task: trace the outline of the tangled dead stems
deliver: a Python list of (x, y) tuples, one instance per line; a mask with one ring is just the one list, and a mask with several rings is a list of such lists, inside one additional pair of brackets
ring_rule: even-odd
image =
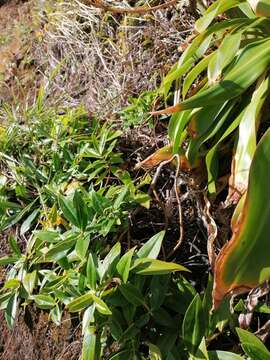
[(170, 0), (162, 4), (156, 6), (150, 7), (144, 7), (126, 8), (116, 7), (105, 4), (102, 0), (87, 0), (86, 3), (90, 5), (108, 12), (123, 14), (144, 14), (155, 11), (159, 10), (172, 6), (176, 4), (177, 0)]

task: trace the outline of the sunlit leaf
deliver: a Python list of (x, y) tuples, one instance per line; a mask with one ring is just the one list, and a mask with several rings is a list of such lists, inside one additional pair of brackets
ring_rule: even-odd
[(81, 360), (94, 360), (98, 357), (95, 356), (97, 355), (96, 350), (96, 328), (92, 326), (88, 326), (90, 327), (86, 328), (83, 339), (82, 354)]
[(136, 255), (140, 258), (146, 258), (155, 259), (158, 257), (165, 234), (165, 231), (161, 231), (153, 236), (137, 251)]
[(42, 309), (51, 309), (56, 305), (55, 301), (52, 296), (43, 294), (39, 294), (34, 296), (34, 300), (37, 306), (38, 307)]
[(270, 17), (270, 1), (268, 0), (248, 0), (248, 2), (258, 17), (259, 16)]
[(183, 266), (175, 263), (162, 261), (160, 260), (145, 258), (141, 258), (136, 260), (135, 261), (132, 269), (136, 274), (143, 275), (161, 275), (166, 274), (177, 271), (190, 271)]
[(269, 246), (270, 220), (270, 206), (267, 200), (270, 196), (270, 189), (268, 185), (268, 180), (270, 177), (270, 131), (269, 129), (258, 144), (250, 169), (248, 188), (241, 216), (233, 230), (232, 238), (222, 249), (216, 260), (214, 278), (213, 301), (214, 307), (217, 308), (225, 295), (232, 293), (239, 293), (247, 291), (262, 283), (270, 277), (270, 259), (266, 250)]
[(236, 60), (233, 67), (228, 70), (223, 79), (214, 85), (185, 100), (181, 103), (155, 113), (156, 114), (160, 114), (164, 113), (168, 114), (190, 109), (204, 107), (206, 103), (208, 105), (214, 105), (219, 103), (222, 104), (226, 101), (239, 96), (252, 84), (257, 80), (270, 65), (270, 40), (266, 38), (267, 39), (255, 41), (244, 48), (239, 55)]
[(116, 266), (116, 268), (118, 272), (122, 278), (124, 283), (126, 283), (128, 279), (130, 270), (131, 262), (135, 249), (135, 247), (134, 247), (131, 249), (123, 255), (119, 261)]
[(258, 120), (260, 119), (262, 107), (269, 93), (270, 85), (270, 78), (266, 78), (265, 80), (260, 81), (256, 90), (253, 94), (250, 103), (242, 114), (242, 118), (239, 125), (239, 135), (232, 165), (232, 172), (230, 180), (230, 189), (227, 202), (230, 201), (238, 201), (240, 196), (246, 191), (250, 166), (256, 148)]

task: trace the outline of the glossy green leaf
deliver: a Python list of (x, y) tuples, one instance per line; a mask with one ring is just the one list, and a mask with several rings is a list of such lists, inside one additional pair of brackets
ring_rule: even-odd
[(5, 282), (4, 287), (4, 289), (15, 289), (19, 288), (21, 284), (19, 280), (14, 278), (15, 279), (9, 279)]
[(93, 304), (90, 306), (84, 311), (82, 323), (82, 334), (84, 335), (87, 329), (91, 324), (92, 323), (94, 323), (94, 320), (95, 304)]
[(96, 328), (93, 326), (89, 326), (85, 331), (83, 339), (82, 354), (81, 360), (95, 360), (97, 359), (96, 346)]
[(256, 336), (249, 332), (245, 330), (238, 328), (236, 330), (241, 342), (241, 345), (246, 355), (250, 357), (251, 359), (252, 360), (258, 360), (256, 359), (265, 360), (269, 360), (270, 358), (270, 353), (267, 349), (266, 347)]
[(162, 231), (156, 234), (150, 239), (140, 248), (136, 254), (139, 258), (150, 258), (155, 259), (158, 257), (165, 234), (165, 231)]
[(259, 82), (257, 89), (253, 93), (250, 104), (246, 108), (242, 115), (242, 118), (239, 125), (239, 134), (233, 162), (230, 184), (231, 188), (228, 197), (234, 197), (235, 192), (238, 199), (240, 194), (243, 194), (247, 188), (250, 165), (256, 149), (258, 120), (260, 120), (261, 110), (270, 90), (270, 79), (269, 77)]
[(84, 236), (82, 233), (78, 238), (76, 243), (75, 250), (78, 256), (83, 260), (84, 260), (89, 246), (90, 240), (89, 234), (88, 236)]
[(71, 312), (78, 312), (89, 306), (94, 302), (92, 293), (87, 293), (83, 295), (76, 298), (67, 304), (67, 309)]
[(55, 301), (52, 296), (48, 295), (38, 294), (40, 295), (36, 295), (33, 297), (35, 302), (37, 306), (38, 307), (42, 309), (51, 309), (56, 305)]
[(226, 130), (223, 133), (219, 139), (216, 143), (208, 152), (206, 156), (206, 163), (208, 175), (208, 189), (210, 194), (212, 194), (216, 192), (215, 180), (216, 180), (218, 171), (217, 168), (217, 150), (220, 143), (236, 130), (242, 118), (243, 112), (234, 120), (233, 120)]
[(238, 97), (262, 75), (270, 66), (270, 41), (268, 38), (264, 40), (255, 41), (244, 48), (239, 55), (234, 63), (234, 66), (228, 70), (221, 81), (212, 86), (185, 100), (181, 103), (169, 108), (156, 113), (172, 113), (188, 109), (199, 108), (206, 106), (221, 104), (228, 100)]
[(133, 272), (140, 275), (161, 275), (166, 274), (177, 271), (190, 271), (183, 266), (175, 263), (162, 261), (161, 260), (145, 258), (141, 258), (136, 260), (135, 259), (132, 269)]
[(215, 106), (202, 109), (198, 112), (198, 116), (194, 119), (194, 131), (198, 131), (198, 136), (190, 141), (186, 154), (189, 161), (193, 164), (200, 154), (199, 153), (200, 147), (207, 141), (211, 139), (221, 130), (223, 125), (230, 116), (231, 112), (235, 105), (235, 101), (233, 100), (227, 103), (225, 102), (221, 107)]
[(207, 68), (209, 63), (214, 56), (215, 56), (215, 52), (213, 52), (205, 57), (197, 64), (193, 67), (185, 77), (183, 84), (183, 86), (182, 93), (184, 98), (185, 98), (187, 93), (191, 86), (200, 74)]
[(190, 360), (209, 360), (209, 358), (207, 350), (205, 337), (203, 337), (201, 342), (196, 352), (196, 355), (194, 356), (191, 355), (190, 358)]
[(8, 239), (10, 247), (14, 255), (20, 257), (21, 255), (21, 251), (17, 242), (17, 239), (11, 234), (9, 234)]
[(162, 355), (160, 349), (155, 345), (151, 343), (147, 343), (147, 344), (149, 348), (149, 360), (162, 360)]
[(198, 348), (201, 342), (205, 332), (205, 322), (204, 313), (201, 300), (198, 293), (194, 298), (186, 311), (182, 325), (182, 336), (188, 349), (191, 354), (195, 355)]
[(35, 219), (39, 213), (40, 211), (39, 209), (35, 209), (24, 221), (21, 226), (20, 230), (20, 234), (22, 235), (26, 233), (30, 228)]
[(95, 304), (95, 307), (98, 311), (99, 312), (104, 315), (111, 315), (112, 313), (111, 311), (104, 301), (98, 297), (93, 294), (92, 293), (92, 298)]
[(250, 5), (256, 14), (257, 16), (270, 17), (270, 1), (268, 0), (247, 0)]
[(5, 257), (0, 258), (0, 266), (7, 265), (15, 263), (18, 259), (18, 257), (4, 256)]
[(5, 312), (5, 318), (8, 325), (11, 330), (13, 328), (15, 323), (17, 310), (18, 304), (18, 295), (19, 294), (15, 293), (9, 298)]
[(80, 228), (80, 229), (85, 230), (86, 227), (88, 222), (89, 216), (87, 207), (79, 191), (77, 190), (76, 190), (73, 197), (73, 205), (75, 209), (76, 217), (76, 221), (78, 224)]
[(243, 358), (239, 355), (230, 352), (222, 351), (209, 351), (208, 356), (209, 354), (209, 360), (243, 360)]
[(27, 273), (24, 277), (22, 282), (25, 289), (29, 295), (31, 295), (34, 289), (36, 283), (37, 277), (37, 273), (38, 272), (34, 271), (30, 273)]
[(114, 245), (101, 263), (98, 268), (99, 275), (101, 280), (105, 277), (106, 274), (109, 274), (111, 276), (113, 276), (115, 269), (117, 263), (120, 256), (121, 250), (121, 246), (119, 242)]
[(76, 242), (76, 238), (70, 238), (63, 240), (58, 243), (55, 245), (51, 246), (45, 255), (43, 260), (41, 261), (48, 262), (50, 261), (55, 262), (61, 259), (66, 256), (67, 252), (71, 250), (74, 246)]
[(199, 32), (203, 31), (209, 26), (216, 16), (228, 10), (229, 9), (239, 5), (240, 3), (246, 1), (244, 0), (219, 0), (221, 1), (216, 1), (207, 9), (202, 17), (198, 20), (197, 21), (195, 25), (195, 29)]
[(221, 75), (223, 70), (233, 59), (239, 50), (242, 34), (241, 32), (236, 32), (225, 37), (218, 49), (210, 60), (208, 67), (208, 79), (210, 84), (215, 82), (219, 79)]
[(89, 253), (87, 264), (86, 272), (87, 282), (91, 289), (95, 289), (96, 288), (97, 278), (98, 276), (96, 268), (97, 266), (93, 256), (92, 253)]
[(58, 326), (62, 325), (61, 324), (62, 313), (60, 309), (58, 304), (52, 309), (51, 310), (49, 316), (52, 321)]
[(135, 247), (134, 247), (128, 251), (128, 252), (124, 254), (118, 262), (116, 266), (116, 268), (124, 283), (126, 283), (128, 279), (131, 265), (131, 261), (135, 250)]
[(123, 284), (119, 286), (119, 289), (121, 293), (125, 298), (128, 302), (136, 306), (143, 305), (144, 305), (145, 301), (144, 302), (144, 297), (140, 291), (139, 292), (138, 288), (131, 284), (127, 283), (128, 284)]
[(248, 188), (246, 198), (243, 207), (242, 213), (237, 225), (233, 230), (232, 238), (222, 249), (216, 260), (214, 278), (213, 302), (215, 307), (218, 307), (224, 296), (231, 293), (245, 292), (255, 287), (270, 278), (270, 261), (267, 250), (269, 246), (270, 220), (270, 206), (267, 200), (270, 196), (270, 189), (268, 185), (268, 180), (270, 177), (270, 130), (268, 130), (259, 143), (255, 152), (250, 169)]
[(80, 223), (78, 220), (76, 211), (73, 203), (72, 198), (59, 195), (59, 204), (64, 215), (67, 220), (71, 222), (71, 224), (76, 225), (74, 226), (80, 227)]

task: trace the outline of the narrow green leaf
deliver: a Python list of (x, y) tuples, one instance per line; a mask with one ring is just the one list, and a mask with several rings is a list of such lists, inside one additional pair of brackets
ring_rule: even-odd
[(90, 239), (89, 235), (86, 236), (80, 235), (79, 236), (76, 243), (75, 250), (78, 256), (83, 260), (84, 260), (89, 246), (90, 240)]
[(18, 245), (16, 238), (11, 234), (9, 234), (8, 239), (10, 247), (15, 256), (16, 256), (20, 257), (21, 255), (21, 251)]
[(60, 207), (66, 219), (69, 221), (74, 225), (78, 227), (80, 227), (80, 223), (78, 221), (76, 211), (74, 207), (73, 202), (71, 198), (65, 197), (61, 195), (59, 195), (58, 199)]
[(52, 309), (51, 310), (49, 316), (52, 321), (58, 326), (62, 325), (61, 324), (62, 311), (60, 309), (58, 304)]
[(163, 261), (154, 259), (145, 258), (141, 258), (136, 260), (135, 259), (132, 269), (136, 274), (143, 275), (161, 275), (166, 274), (177, 271), (189, 271), (189, 270), (182, 266), (178, 264)]
[(120, 256), (121, 250), (121, 246), (119, 242), (115, 244), (101, 263), (98, 269), (99, 275), (101, 280), (104, 278), (106, 274), (108, 274), (113, 277), (116, 265), (116, 264)]
[(94, 290), (96, 288), (97, 280), (97, 272), (96, 268), (97, 266), (95, 261), (94, 260), (92, 253), (89, 253), (86, 271), (87, 283), (90, 287), (90, 288)]
[(250, 165), (256, 149), (256, 144), (258, 121), (260, 118), (260, 113), (264, 103), (269, 93), (270, 85), (270, 79), (269, 77), (264, 80), (260, 81), (252, 96), (251, 101), (243, 113), (239, 126), (239, 133), (238, 140), (234, 156), (233, 166), (230, 184), (232, 189), (227, 197), (233, 197), (232, 193), (237, 192), (240, 194), (244, 192), (247, 188)]
[(138, 289), (138, 288), (131, 284), (123, 284), (118, 287), (118, 288), (127, 301), (132, 304), (136, 306), (144, 305), (145, 304), (143, 295), (141, 293)]
[(38, 307), (42, 309), (52, 309), (56, 304), (54, 298), (49, 295), (44, 295), (41, 294), (33, 296), (33, 298), (37, 306)]
[(221, 75), (223, 70), (233, 59), (239, 50), (242, 34), (241, 32), (234, 32), (236, 33), (229, 34), (225, 37), (218, 49), (210, 60), (208, 67), (208, 74), (209, 84), (213, 83), (219, 79)]
[(95, 304), (93, 304), (90, 306), (84, 311), (82, 323), (82, 334), (84, 335), (86, 331), (91, 324), (92, 323), (94, 323), (94, 320)]
[(230, 352), (220, 351), (209, 351), (208, 356), (209, 354), (209, 360), (243, 360), (243, 358), (239, 355)]
[(37, 273), (38, 272), (34, 271), (30, 273), (27, 273), (24, 277), (22, 282), (25, 289), (29, 295), (31, 295), (35, 286), (37, 277)]
[(165, 234), (165, 231), (162, 231), (156, 234), (150, 239), (140, 248), (136, 254), (139, 258), (150, 258), (155, 259), (158, 257)]
[(14, 326), (16, 317), (18, 302), (18, 297), (17, 293), (14, 293), (9, 299), (5, 312), (5, 318), (10, 329), (12, 329)]
[(12, 264), (16, 262), (19, 258), (17, 257), (5, 256), (1, 258), (0, 259), (0, 266)]
[(204, 313), (201, 300), (199, 294), (197, 294), (189, 306), (185, 314), (182, 326), (182, 336), (188, 349), (191, 354), (195, 355), (198, 348), (201, 342), (205, 332), (205, 322)]
[(256, 336), (249, 332), (245, 330), (238, 328), (236, 330), (241, 342), (241, 345), (247, 356), (248, 356), (253, 360), (269, 360), (270, 358), (270, 353), (265, 346)]
[(67, 304), (67, 309), (71, 312), (78, 312), (89, 306), (93, 303), (93, 297), (92, 293), (87, 293), (83, 295), (76, 298)]
[(111, 311), (104, 301), (98, 297), (93, 294), (92, 293), (92, 298), (95, 304), (95, 306), (98, 311), (99, 312), (104, 315), (111, 315), (112, 313)]
[(268, 185), (268, 180), (270, 177), (270, 130), (268, 130), (262, 138), (258, 145), (250, 168), (248, 189), (241, 216), (236, 227), (233, 231), (232, 239), (223, 247), (217, 258), (215, 265), (213, 297), (214, 305), (217, 308), (225, 295), (235, 292), (239, 292), (239, 288), (243, 292), (255, 287), (267, 280), (270, 276), (270, 259), (266, 250), (269, 245), (270, 221), (270, 205), (267, 200), (270, 196), (270, 189)]
[(202, 59), (199, 63), (195, 65), (192, 69), (185, 77), (183, 84), (182, 94), (184, 98), (185, 98), (191, 86), (200, 74), (207, 68), (209, 63), (214, 56), (215, 56), (215, 52), (214, 52)]
[(207, 9), (202, 17), (196, 21), (195, 28), (198, 32), (201, 32), (205, 30), (209, 26), (216, 16), (230, 9), (239, 5), (240, 3), (246, 1), (244, 0), (218, 0), (220, 1), (216, 1)]
[(85, 229), (87, 225), (89, 216), (87, 206), (78, 190), (76, 190), (73, 197), (73, 205), (75, 209), (76, 217), (76, 221), (78, 224), (81, 230), (85, 230)]
[(92, 326), (89, 326), (85, 331), (85, 333), (83, 339), (82, 355), (81, 360), (95, 360), (97, 359), (96, 346), (96, 328)]
[(22, 235), (26, 233), (30, 228), (33, 222), (39, 213), (40, 211), (39, 209), (35, 209), (24, 221), (21, 226), (20, 233)]
[(126, 254), (124, 254), (118, 262), (116, 266), (116, 268), (124, 283), (126, 283), (128, 279), (130, 270), (131, 262), (134, 252), (135, 248), (134, 246), (133, 248), (129, 250)]
[(270, 58), (269, 54), (270, 50), (270, 39), (255, 41), (244, 48), (239, 55), (234, 63), (234, 66), (228, 70), (221, 81), (212, 86), (185, 100), (174, 107), (174, 111), (180, 111), (195, 108), (200, 108), (205, 106), (213, 105), (220, 103), (222, 104), (226, 101), (237, 97), (240, 95), (260, 77), (268, 68), (270, 64)]

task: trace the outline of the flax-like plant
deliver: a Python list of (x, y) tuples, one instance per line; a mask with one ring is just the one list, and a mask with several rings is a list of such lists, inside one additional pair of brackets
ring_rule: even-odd
[[(227, 204), (238, 203), (232, 222), (233, 237), (229, 243), (223, 248), (216, 261), (215, 269), (213, 301), (216, 308), (226, 294), (246, 291), (260, 284), (268, 278), (270, 264), (265, 253), (269, 231), (267, 227), (270, 219), (268, 212), (264, 208), (267, 197), (267, 184), (262, 182), (268, 179), (270, 153), (269, 148), (269, 132), (257, 148), (259, 129), (266, 127), (261, 124), (267, 119), (268, 100), (270, 88), (270, 0), (218, 0), (211, 5), (197, 22), (195, 28), (197, 32), (177, 63), (163, 81), (160, 92), (168, 99), (173, 84), (179, 85), (174, 96), (174, 105), (153, 114), (173, 114), (170, 120), (168, 133), (171, 144), (169, 158), (178, 153), (186, 158), (191, 167), (205, 162), (208, 178), (208, 190), (210, 194), (216, 194), (216, 181), (219, 175), (219, 161), (227, 150), (233, 147)], [(157, 163), (160, 151), (145, 162)]]
[[(235, 139), (235, 147), (230, 184), (231, 189), (229, 196), (230, 200), (236, 201), (240, 198), (236, 195), (245, 193), (247, 185), (249, 168), (256, 146), (256, 134), (269, 91), (270, 43), (270, 19), (261, 15), (269, 15), (270, 1), (219, 0), (213, 3), (196, 23), (197, 34), (162, 83), (161, 92), (167, 97), (173, 84), (177, 81), (182, 80), (180, 90), (176, 92), (173, 106), (153, 114), (173, 114), (169, 124), (169, 136), (172, 146), (172, 153), (184, 153), (191, 165), (199, 158), (205, 158), (208, 176), (208, 187), (211, 194), (215, 193), (216, 189), (215, 182), (218, 175), (218, 160), (219, 150), (227, 139), (233, 135)], [(215, 21), (224, 11), (229, 16), (220, 22)], [(185, 141), (185, 151), (182, 146)]]

